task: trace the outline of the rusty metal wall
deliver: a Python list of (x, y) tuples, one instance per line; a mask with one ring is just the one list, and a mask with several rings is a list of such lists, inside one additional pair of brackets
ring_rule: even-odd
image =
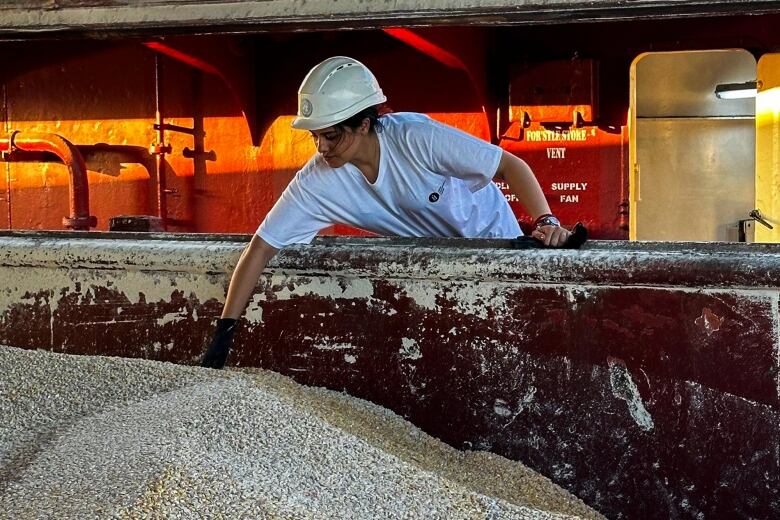
[[(165, 142), (172, 148), (163, 158), (167, 230), (179, 232), (253, 232), (297, 170), (315, 150), (307, 133), (290, 129), (299, 75), (278, 69), (280, 58), (263, 64), (264, 71), (256, 77), (241, 67), (257, 54), (260, 61), (275, 44), (274, 39), (260, 43), (226, 39), (173, 39), (165, 40), (165, 51), (178, 50), (190, 53), (180, 60), (161, 54), (163, 122), (178, 129), (165, 131)], [(588, 97), (587, 126), (559, 131), (540, 126), (546, 111), (563, 110), (570, 119), (579, 100), (544, 96), (526, 108), (535, 118), (529, 128), (516, 131), (517, 121), (500, 139), (495, 136), (487, 114), (495, 102), (487, 93), (484, 48), (459, 43), (484, 41), (484, 33), (456, 31), (405, 32), (401, 39), (379, 32), (362, 34), (363, 58), (380, 78), (392, 109), (418, 111), (500, 145), (528, 161), (537, 174), (553, 211), (569, 224), (582, 219), (597, 238), (627, 238), (623, 217), (626, 186), (622, 127), (596, 127), (590, 107), (598, 93), (588, 81), (579, 90)], [(157, 215), (157, 170), (152, 149), (156, 140), (154, 51), (138, 43), (125, 42), (96, 45), (86, 50), (81, 44), (63, 43), (53, 57), (49, 46), (33, 42), (16, 48), (26, 59), (6, 72), (3, 121), (6, 132), (55, 132), (74, 143), (85, 157), (90, 185), (90, 210), (97, 218), (97, 230), (107, 230), (110, 217), (121, 215)], [(56, 162), (31, 162), (37, 158), (20, 157), (4, 165), (6, 176), (0, 183), (4, 229), (60, 229), (68, 207), (68, 168)], [(297, 64), (302, 77), (306, 66), (329, 54), (346, 52), (354, 38), (303, 36), (286, 52), (316, 44), (323, 48)], [(461, 53), (460, 69), (410, 47), (402, 38), (411, 35)], [(198, 70), (191, 64), (206, 56), (213, 45), (230, 55), (209, 63), (223, 72), (222, 76)], [(566, 84), (570, 79), (566, 68), (541, 75), (548, 83)], [(503, 189), (518, 218), (532, 220), (504, 185)], [(259, 83), (248, 96), (236, 95), (236, 88), (248, 81)], [(325, 234), (357, 234), (356, 230), (337, 225)], [(526, 91), (534, 91), (538, 74), (523, 82)], [(510, 81), (520, 82), (528, 75), (519, 71)]]
[[(294, 175), (315, 151), (309, 134), (289, 127), (296, 110), (296, 92), (300, 80), (311, 65), (332, 54), (347, 53), (355, 39), (338, 35), (302, 36), (286, 46), (288, 52), (319, 46), (294, 66), (284, 66), (284, 56), (263, 61), (280, 43), (272, 38), (261, 42), (217, 39), (167, 40), (168, 45), (201, 58), (214, 46), (222, 58), (212, 63), (225, 75), (210, 74), (166, 55), (161, 55), (163, 74), (161, 93), (164, 123), (180, 128), (164, 133), (172, 151), (164, 156), (168, 230), (183, 232), (253, 232)], [(97, 43), (64, 42), (56, 47), (35, 42), (10, 47), (20, 59), (3, 72), (3, 131), (57, 133), (75, 144), (84, 156), (88, 168), (91, 213), (97, 217), (97, 230), (108, 230), (109, 218), (120, 215), (157, 215), (157, 173), (151, 148), (156, 141), (154, 51), (137, 41)], [(358, 54), (379, 76), (395, 110), (417, 110), (486, 139), (490, 136), (487, 121), (466, 72), (447, 67), (380, 32), (362, 35), (363, 53)], [(10, 162), (0, 162), (0, 225), (6, 229), (62, 229), (62, 217), (68, 214), (68, 168), (45, 157), (19, 157)], [(255, 78), (250, 66), (256, 51), (264, 68)], [(233, 90), (244, 82), (256, 85), (244, 98)], [(256, 114), (242, 112), (255, 98), (261, 107)], [(340, 226), (325, 233), (353, 234), (357, 231)], [(411, 77), (419, 89), (406, 88)], [(446, 92), (440, 92), (439, 84), (447, 84)], [(396, 70), (409, 71), (401, 77)]]
[[(504, 138), (500, 144), (503, 148), (526, 161), (533, 170), (540, 184), (552, 211), (567, 225), (581, 220), (596, 237), (604, 239), (628, 239), (628, 201), (627, 166), (624, 160), (627, 144), (625, 128), (620, 126), (616, 132), (600, 128), (593, 125), (555, 129), (533, 123), (526, 128), (516, 131), (523, 139)], [(530, 231), (530, 218), (505, 183), (500, 183), (515, 213), (527, 224), (526, 231)]]
[[(260, 366), (288, 374), (301, 382), (346, 391), (393, 409), (430, 433), (459, 448), (488, 450), (526, 462), (612, 518), (771, 518), (780, 515), (780, 345), (779, 326), (780, 248), (775, 245), (597, 242), (580, 251), (509, 250), (505, 241), (321, 238), (310, 247), (294, 247), (280, 253), (260, 279), (237, 337), (231, 364)], [(195, 364), (219, 315), (229, 275), (248, 236), (144, 235), (12, 233), (0, 234), (0, 343), (72, 353), (133, 356)]]
[[(18, 66), (6, 83), (5, 128), (9, 131), (58, 133), (78, 146), (87, 163), (90, 188), (90, 208), (98, 220), (98, 229), (107, 230), (110, 217), (121, 215), (157, 215), (155, 156), (149, 150), (156, 140), (154, 52), (137, 43), (95, 45), (88, 52), (75, 45), (63, 44), (52, 60), (48, 46), (32, 44), (23, 49), (27, 67)], [(297, 168), (305, 162), (307, 149), (278, 149), (283, 162), (268, 152), (277, 140), (295, 142), (284, 117), (269, 128), (267, 140), (255, 147), (246, 120), (225, 85), (217, 77), (203, 74), (183, 64), (163, 57), (165, 74), (162, 95), (165, 105), (165, 122), (193, 130), (194, 134), (168, 131), (165, 138), (173, 152), (165, 156), (169, 230), (214, 232), (249, 231), (255, 228)], [(9, 170), (10, 229), (60, 229), (68, 207), (68, 169), (55, 162), (33, 162), (23, 158), (3, 166)]]
[[(628, 198), (627, 165), (623, 158), (628, 145), (626, 127), (615, 121), (600, 117), (599, 106), (600, 93), (598, 62), (591, 59), (551, 60), (515, 68), (509, 79), (508, 127), (499, 142), (503, 148), (523, 159), (532, 167), (552, 210), (565, 223), (582, 221), (597, 238), (628, 239)], [(515, 196), (509, 193), (506, 185), (502, 183), (513, 211), (529, 224), (525, 231), (530, 231), (531, 218), (527, 216)], [(617, 105), (620, 101), (612, 100), (606, 104)]]

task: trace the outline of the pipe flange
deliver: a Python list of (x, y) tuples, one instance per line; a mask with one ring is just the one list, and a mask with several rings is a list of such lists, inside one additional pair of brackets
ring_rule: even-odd
[(77, 217), (73, 218), (69, 217), (63, 217), (62, 222), (63, 226), (68, 229), (81, 230), (88, 230), (93, 227), (97, 227), (97, 220), (95, 216), (90, 216), (86, 217)]
[(22, 131), (18, 130), (15, 130), (10, 133), (9, 138), (9, 153), (13, 153), (11, 152), (18, 150), (18, 148), (15, 144), (15, 137)]
[(152, 155), (157, 155), (172, 154), (172, 146), (169, 144), (152, 143), (152, 145), (150, 145), (149, 152)]
[(20, 130), (14, 130), (9, 134), (8, 149), (3, 151), (2, 152), (2, 158), (6, 161), (9, 157), (9, 156), (19, 149), (15, 144), (15, 139), (16, 135), (20, 133)]

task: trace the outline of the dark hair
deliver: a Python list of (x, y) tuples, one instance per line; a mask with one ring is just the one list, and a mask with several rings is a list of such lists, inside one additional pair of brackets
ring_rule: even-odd
[(375, 105), (367, 108), (361, 111), (347, 119), (335, 125), (344, 128), (348, 128), (355, 130), (361, 125), (364, 119), (369, 118), (369, 132), (373, 131), (378, 133), (382, 131), (383, 127), (379, 113), (379, 105)]

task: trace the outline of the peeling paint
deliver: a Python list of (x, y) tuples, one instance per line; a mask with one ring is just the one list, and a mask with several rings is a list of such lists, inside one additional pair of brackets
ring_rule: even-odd
[[(253, 294), (248, 303), (244, 313), (244, 318), (252, 325), (263, 325), (263, 309), (262, 307), (264, 299), (263, 295), (259, 293)], [(219, 301), (223, 301), (221, 297)]]
[(187, 310), (183, 310), (175, 313), (169, 313), (160, 318), (156, 320), (158, 326), (163, 326), (169, 323), (176, 323), (189, 317)]
[(346, 350), (353, 349), (356, 347), (352, 344), (348, 343), (331, 343), (327, 342), (331, 338), (324, 337), (325, 338), (320, 338), (326, 341), (326, 342), (315, 343), (311, 346), (318, 350)]
[(422, 309), (438, 312), (442, 312), (442, 304), (446, 304), (464, 314), (474, 315), (485, 320), (495, 313), (506, 312), (507, 308), (506, 302), (507, 294), (506, 285), (497, 283), (485, 282), (477, 284), (451, 282), (443, 293), (429, 282), (410, 281), (404, 284), (405, 295), (411, 298)]
[(566, 481), (570, 480), (574, 477), (576, 473), (573, 466), (568, 463), (564, 463), (554, 467), (554, 474), (555, 478), (559, 481)]
[(417, 342), (413, 339), (401, 337), (402, 347), (399, 351), (402, 359), (409, 360), (417, 360), (422, 358), (422, 355), (420, 347)]
[[(196, 293), (202, 298), (224, 301), (225, 290), (221, 283), (210, 282), (209, 278), (187, 274), (177, 275), (172, 273), (169, 277), (157, 278), (155, 284), (150, 284), (148, 274), (138, 272), (84, 270), (80, 283), (73, 281), (64, 266), (62, 269), (22, 268), (5, 268), (0, 273), (0, 285), (5, 286), (5, 290), (0, 302), (0, 314), (4, 314), (13, 306), (23, 303), (34, 303), (28, 295), (40, 293), (42, 287), (48, 288), (50, 294), (44, 299), (52, 314), (57, 311), (61, 295), (78, 295), (80, 303), (94, 299), (95, 289), (110, 289), (123, 295), (129, 304), (137, 304), (143, 300), (147, 303), (171, 301), (173, 293)], [(110, 286), (106, 283), (109, 279), (114, 283)], [(86, 287), (83, 291), (78, 287)]]
[[(775, 374), (777, 394), (780, 399), (780, 323), (776, 322), (772, 332), (773, 338), (773, 342), (775, 346)], [(774, 315), (777, 316), (780, 321), (780, 297), (777, 296), (772, 299), (772, 310)], [(780, 453), (780, 444), (777, 448), (779, 455)], [(780, 466), (780, 455), (777, 456)]]
[(340, 298), (352, 300), (359, 299), (371, 299), (374, 293), (372, 280), (359, 278), (346, 279), (341, 277), (308, 277), (304, 283), (301, 278), (295, 278), (296, 286), (289, 275), (277, 274), (272, 276), (266, 276), (266, 285), (271, 287), (279, 286), (279, 290), (274, 290), (272, 298), (276, 300), (288, 300), (298, 296), (311, 294), (325, 298)]
[(529, 404), (533, 401), (537, 390), (534, 386), (530, 386), (523, 397), (515, 403), (514, 410), (510, 406), (508, 402), (502, 399), (496, 399), (493, 408), (496, 414), (503, 417), (510, 417), (512, 418), (501, 427), (503, 431), (512, 424), (523, 411), (527, 409)]
[(706, 332), (708, 336), (710, 336), (719, 330), (725, 320), (718, 316), (708, 308), (706, 306), (702, 312), (701, 316), (695, 319), (695, 324), (700, 328)]
[(508, 407), (508, 403), (501, 399), (496, 399), (494, 403), (493, 408), (495, 414), (504, 417), (508, 417), (512, 415), (512, 410)]
[(610, 382), (613, 395), (617, 398), (623, 400), (627, 403), (629, 412), (638, 427), (644, 431), (651, 431), (654, 427), (654, 423), (650, 415), (643, 404), (639, 391), (631, 375), (623, 361), (615, 358), (608, 359)]

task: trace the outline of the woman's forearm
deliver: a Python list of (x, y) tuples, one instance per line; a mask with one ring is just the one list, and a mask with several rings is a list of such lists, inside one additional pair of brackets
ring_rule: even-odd
[(263, 240), (256, 234), (241, 256), (232, 275), (225, 303), (222, 314), (222, 318), (238, 319), (243, 313), (250, 296), (254, 291), (258, 279), (269, 261), (278, 251)]
[(507, 183), (511, 191), (518, 199), (528, 213), (535, 219), (541, 215), (552, 213), (540, 185), (530, 167), (521, 159), (509, 153), (504, 150), (496, 175)]

